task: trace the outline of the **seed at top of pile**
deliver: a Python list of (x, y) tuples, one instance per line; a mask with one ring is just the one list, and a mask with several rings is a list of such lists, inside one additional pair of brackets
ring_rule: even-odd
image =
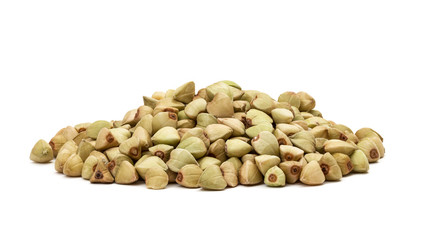
[(245, 90), (235, 82), (228, 80), (223, 80), (196, 91), (194, 82), (187, 82), (174, 89), (156, 92), (143, 97), (143, 105), (127, 110), (121, 120), (85, 122), (62, 128), (49, 141), (39, 140), (31, 150), (30, 159), (36, 162), (48, 162), (56, 158), (54, 165), (56, 171), (71, 177), (79, 176), (93, 183), (106, 183), (131, 184), (144, 180), (148, 189), (162, 189), (175, 182), (184, 187), (191, 188), (202, 188), (206, 190), (221, 190), (239, 185), (256, 185), (263, 182), (268, 186), (277, 187), (298, 182), (308, 185), (319, 185), (326, 181), (337, 181), (353, 172), (368, 172), (370, 163), (378, 161), (385, 156), (384, 138), (372, 128), (364, 128), (354, 131), (346, 125), (336, 123), (324, 117), (323, 113), (316, 109), (316, 100), (304, 91), (297, 92), (285, 91), (276, 100), (268, 94), (257, 90)]

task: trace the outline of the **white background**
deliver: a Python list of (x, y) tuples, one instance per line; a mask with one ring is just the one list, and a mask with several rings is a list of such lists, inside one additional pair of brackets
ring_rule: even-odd
[[(1, 150), (0, 239), (7, 239), (230, 239), (324, 239), (355, 239), (370, 238), (426, 239), (426, 157), (425, 153), (426, 89), (421, 84), (427, 80), (427, 9), (425, 1), (152, 1), (16, 1), (1, 1), (0, 10)], [(113, 185), (94, 185), (79, 178), (69, 178), (55, 172), (53, 163), (37, 164), (30, 162), (29, 155), (33, 144), (40, 138), (48, 140), (62, 127), (87, 121), (121, 119), (127, 111), (142, 105), (142, 96), (175, 88), (186, 81), (195, 81), (197, 89), (223, 79), (235, 80), (244, 88), (264, 91), (276, 98), (284, 91), (307, 91), (317, 100), (317, 107), (327, 119), (350, 126), (355, 130), (367, 126), (375, 129), (385, 137), (386, 157), (372, 166), (368, 174), (351, 175), (338, 182), (312, 187), (296, 184), (277, 189), (263, 186), (239, 187), (219, 192), (211, 192), (172, 186), (160, 191), (148, 190), (143, 183), (131, 186)]]

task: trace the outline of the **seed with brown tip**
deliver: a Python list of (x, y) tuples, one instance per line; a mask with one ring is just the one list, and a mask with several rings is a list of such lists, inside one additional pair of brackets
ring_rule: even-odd
[(333, 154), (332, 154), (341, 170), (343, 176), (347, 175), (349, 173), (353, 170), (353, 165), (349, 156), (345, 154), (339, 153), (335, 153)]
[(318, 185), (322, 184), (325, 180), (325, 176), (318, 162), (316, 161), (311, 161), (303, 168), (300, 177), (300, 181), (305, 184), (310, 185)]
[(203, 171), (198, 165), (194, 164), (188, 164), (181, 168), (178, 172), (176, 179), (176, 181), (179, 185), (190, 188), (194, 188), (198, 187), (199, 178)]
[(319, 164), (323, 173), (325, 176), (326, 180), (332, 181), (336, 181), (341, 179), (342, 178), (342, 174), (341, 169), (337, 163), (334, 157), (329, 153), (325, 153), (319, 161)]
[(280, 169), (284, 172), (286, 177), (286, 181), (289, 183), (295, 183), (300, 178), (300, 174), (302, 169), (302, 163), (301, 163), (297, 161), (287, 161), (279, 164)]
[(361, 140), (357, 145), (358, 148), (363, 151), (367, 158), (370, 163), (378, 161), (380, 158), (380, 154), (378, 149), (374, 141), (373, 141), (369, 138), (365, 138)]
[(282, 187), (286, 185), (286, 178), (285, 174), (279, 167), (275, 166), (274, 166), (271, 168), (265, 173), (264, 182), (267, 186), (274, 187)]
[(296, 161), (300, 160), (303, 155), (304, 155), (304, 151), (296, 147), (291, 146), (287, 145), (281, 145), (280, 148), (280, 156), (283, 162), (284, 161)]
[(272, 155), (279, 156), (279, 146), (278, 142), (276, 138), (271, 132), (267, 131), (263, 131), (253, 138), (251, 142), (254, 149), (258, 154)]
[(92, 176), (90, 179), (90, 182), (93, 183), (110, 183), (114, 182), (114, 178), (113, 177), (107, 168), (106, 164), (101, 160), (98, 160), (98, 162), (96, 165), (96, 167)]

